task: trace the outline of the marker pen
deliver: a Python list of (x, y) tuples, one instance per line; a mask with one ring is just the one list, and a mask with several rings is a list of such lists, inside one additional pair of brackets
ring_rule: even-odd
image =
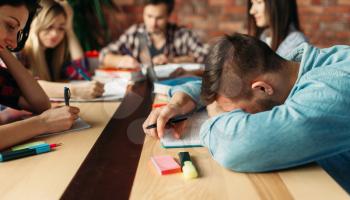
[(189, 152), (180, 152), (178, 153), (181, 164), (183, 175), (186, 179), (191, 179), (196, 178), (198, 177), (198, 173), (196, 169), (191, 160)]
[(44, 153), (49, 152), (55, 148), (59, 146), (61, 146), (61, 144), (50, 144), (44, 143), (46, 144), (40, 144), (32, 147), (19, 150), (12, 151), (8, 151), (0, 153), (0, 162), (2, 162), (12, 160), (29, 156), (34, 155), (40, 154)]

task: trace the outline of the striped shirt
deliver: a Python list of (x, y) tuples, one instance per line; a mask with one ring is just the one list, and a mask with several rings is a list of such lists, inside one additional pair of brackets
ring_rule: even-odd
[[(204, 60), (208, 52), (208, 45), (201, 42), (198, 37), (190, 30), (170, 23), (167, 25), (166, 36), (166, 41), (165, 45), (163, 49), (163, 53), (168, 57), (188, 56), (190, 55), (194, 57), (196, 62), (202, 63)], [(141, 63), (140, 54), (141, 48), (140, 41), (143, 36), (146, 40), (150, 49), (152, 45), (149, 34), (147, 33), (146, 28), (144, 24), (135, 24), (128, 29), (125, 33), (121, 35), (119, 39), (111, 43), (106, 47), (101, 50), (99, 58), (101, 63), (105, 56), (110, 53), (115, 54), (126, 55), (130, 55), (137, 59)]]

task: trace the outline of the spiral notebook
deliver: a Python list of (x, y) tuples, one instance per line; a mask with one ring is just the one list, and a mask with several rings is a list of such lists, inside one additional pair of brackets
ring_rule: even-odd
[(187, 118), (186, 127), (184, 133), (180, 139), (177, 139), (173, 137), (172, 133), (172, 129), (167, 129), (163, 138), (160, 139), (160, 140), (162, 147), (167, 148), (182, 148), (197, 147), (201, 147), (202, 145), (200, 139), (199, 133), (201, 125), (208, 119), (209, 119), (208, 115), (206, 111), (202, 111), (192, 115), (188, 120)]

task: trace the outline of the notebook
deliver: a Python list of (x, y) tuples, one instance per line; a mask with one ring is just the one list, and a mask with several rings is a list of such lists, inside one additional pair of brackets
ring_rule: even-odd
[(187, 77), (180, 77), (166, 80), (155, 82), (153, 83), (154, 87), (153, 92), (157, 94), (163, 94), (167, 95), (169, 91), (172, 87), (184, 84), (188, 82), (197, 80), (201, 80), (201, 78), (194, 76), (191, 76)]
[(82, 130), (90, 128), (91, 126), (82, 119), (80, 118), (78, 118), (74, 123), (72, 127), (68, 130), (60, 132), (52, 133), (46, 133), (36, 136), (35, 138), (47, 137), (48, 136), (60, 134), (67, 133), (69, 132)]
[[(125, 95), (127, 88), (128, 84), (128, 80), (126, 79), (111, 79), (110, 81), (106, 82), (104, 87), (105, 91), (102, 97), (100, 97), (92, 99), (84, 99), (72, 98), (71, 97), (70, 102), (97, 102), (104, 101), (102, 102), (111, 101), (117, 101), (123, 98)], [(50, 101), (59, 102), (63, 102), (65, 98), (50, 98)], [(81, 82), (79, 81), (75, 81), (76, 83)]]
[(172, 131), (172, 129), (167, 129), (163, 138), (160, 139), (161, 145), (165, 148), (177, 148), (198, 147), (202, 147), (201, 143), (199, 133), (201, 125), (208, 119), (209, 119), (208, 115), (206, 111), (202, 111), (192, 115), (187, 121), (186, 123), (187, 127), (186, 127), (181, 139), (177, 139), (173, 138)]

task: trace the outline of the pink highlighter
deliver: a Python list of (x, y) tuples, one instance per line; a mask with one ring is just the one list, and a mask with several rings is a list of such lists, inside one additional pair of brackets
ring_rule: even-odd
[(181, 172), (181, 168), (179, 164), (176, 162), (172, 156), (153, 156), (151, 159), (151, 160), (157, 171), (160, 175), (164, 175)]

